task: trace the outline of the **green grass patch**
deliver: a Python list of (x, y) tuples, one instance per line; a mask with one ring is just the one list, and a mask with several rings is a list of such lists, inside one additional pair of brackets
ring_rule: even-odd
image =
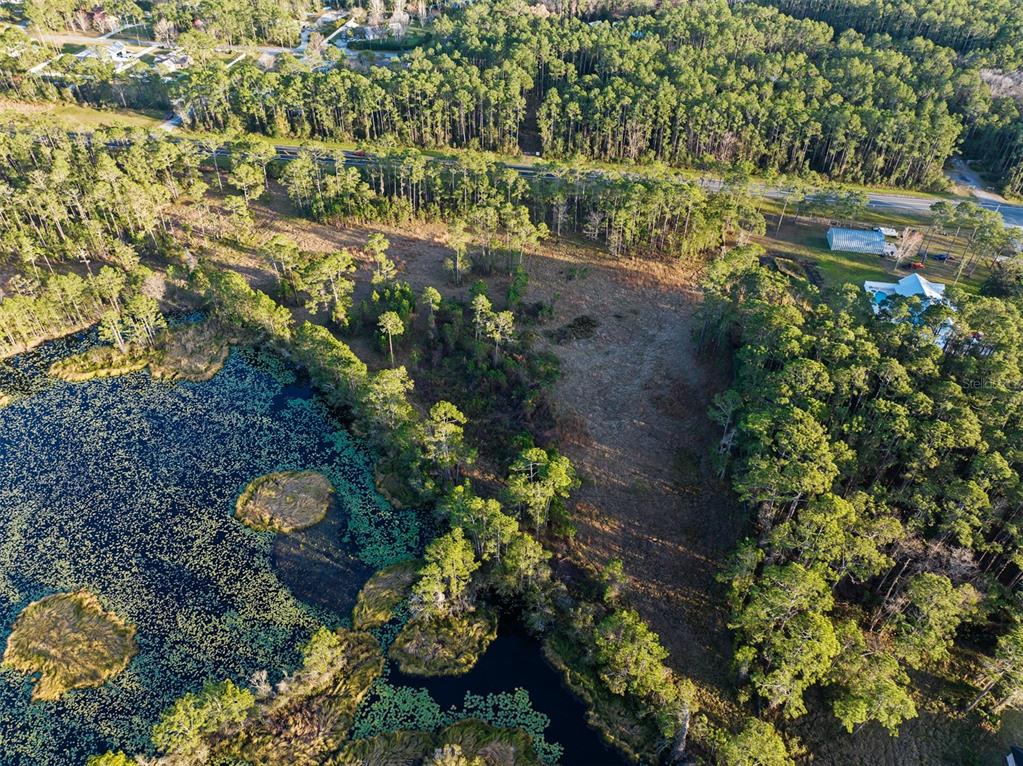
[(407, 596), (412, 585), (415, 581), (422, 562), (416, 559), (395, 564), (376, 572), (360, 591), (352, 616), (354, 628), (361, 630), (366, 630), (383, 625), (391, 620), (395, 610)]
[(105, 610), (94, 595), (86, 591), (51, 595), (30, 604), (18, 616), (8, 640), (3, 659), (4, 666), (26, 674), (39, 674), (31, 697), (35, 700), (56, 700), (69, 690), (101, 686), (108, 679), (124, 670), (136, 652), (135, 629), (114, 614)]
[(37, 128), (45, 124), (51, 124), (69, 130), (92, 129), (103, 129), (156, 128), (166, 117), (160, 113), (123, 109), (101, 109), (70, 104), (15, 102), (3, 101), (0, 105), (0, 123), (11, 123)]
[(249, 483), (237, 501), (235, 517), (245, 524), (260, 531), (272, 531), (286, 533), (308, 528), (323, 520), (329, 510), (333, 491), (329, 478), (315, 471), (281, 471), (261, 476)]
[[(896, 269), (894, 260), (870, 254), (831, 251), (826, 240), (826, 225), (796, 223), (788, 219), (780, 228), (769, 226), (767, 236), (755, 238), (776, 261), (776, 266), (788, 274), (787, 265), (805, 269), (815, 269), (822, 279), (825, 287), (838, 288), (847, 283), (861, 286), (865, 280), (895, 282), (911, 273), (908, 264), (919, 259), (919, 255), (902, 261), (902, 268)], [(924, 261), (924, 268), (920, 273), (930, 281), (951, 284), (955, 282), (960, 263), (957, 259), (944, 264), (929, 258)], [(928, 253), (934, 254), (943, 252), (952, 253), (958, 258), (963, 248), (963, 241), (932, 234), (926, 240)], [(981, 263), (974, 271), (964, 270), (958, 282), (959, 287), (967, 292), (976, 293), (989, 273), (988, 265)]]
[(400, 670), (408, 674), (425, 676), (458, 675), (470, 671), (497, 635), (497, 624), (495, 615), (485, 610), (444, 617), (416, 617), (409, 621), (394, 640), (388, 656), (397, 663)]

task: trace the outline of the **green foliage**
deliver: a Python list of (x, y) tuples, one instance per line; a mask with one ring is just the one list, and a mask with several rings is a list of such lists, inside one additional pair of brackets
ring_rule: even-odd
[(296, 330), (293, 345), (302, 363), (308, 370), (314, 383), (326, 399), (332, 403), (351, 408), (359, 401), (368, 375), (366, 366), (345, 344), (338, 340), (324, 327), (306, 322)]
[(466, 416), (452, 403), (440, 400), (431, 407), (429, 417), (424, 424), (422, 436), (424, 457), (431, 463), (439, 474), (450, 483), (456, 481), (462, 469), (474, 463), (476, 452), (464, 442), (464, 427), (467, 422)]
[(716, 752), (716, 761), (721, 766), (794, 766), (795, 762), (790, 756), (783, 740), (771, 724), (755, 718), (749, 718), (741, 730), (733, 736), (726, 736)]
[(206, 268), (202, 273), (208, 283), (210, 296), (217, 307), (217, 311), (229, 321), (239, 326), (265, 335), (274, 340), (286, 342), (291, 339), (292, 323), (291, 313), (284, 307), (277, 304), (266, 294), (250, 287), (244, 277), (238, 272)]
[(160, 751), (186, 758), (200, 757), (207, 747), (205, 738), (211, 734), (241, 723), (255, 705), (255, 699), (250, 691), (238, 687), (229, 680), (215, 684), (208, 684), (199, 692), (186, 694), (164, 713), (153, 730), (153, 743)]
[(356, 717), (351, 733), (352, 739), (366, 739), (383, 733), (404, 730), (416, 730), (432, 732), (442, 727), (446, 720), (445, 714), (425, 689), (406, 687), (394, 687), (385, 680), (380, 680), (373, 686), (368, 703), (361, 706)]
[(917, 668), (923, 667), (927, 662), (937, 662), (947, 658), (957, 628), (967, 612), (968, 606), (978, 598), (975, 591), (969, 584), (956, 589), (946, 576), (929, 573), (923, 573), (910, 579), (905, 590), (906, 605), (895, 615), (893, 633), (896, 653), (911, 666)]
[(99, 755), (90, 756), (86, 762), (86, 766), (137, 766), (137, 762), (120, 752), (109, 752)]
[(762, 658), (762, 663), (754, 667), (750, 675), (754, 687), (774, 707), (783, 708), (787, 716), (798, 716), (805, 712), (803, 692), (826, 675), (832, 661), (839, 651), (839, 645), (832, 624), (826, 616), (833, 604), (829, 585), (819, 574), (796, 563), (765, 567), (759, 581), (751, 590), (743, 610), (736, 615), (733, 625), (739, 632), (743, 643), (736, 651), (736, 660), (741, 664), (751, 663), (755, 657)]
[[(514, 2), (499, 0), (476, 5), (450, 18), (451, 30), (403, 56), (406, 65), (397, 75), (383, 68), (312, 70), (299, 67), (264, 73), (254, 63), (242, 62), (225, 72), (217, 63), (197, 68), (172, 90), (187, 103), (203, 105), (192, 118), (202, 127), (219, 130), (236, 120), (249, 130), (352, 141), (399, 140), (421, 146), (478, 146), (487, 150), (516, 151), (526, 112), (521, 106), (536, 86), (543, 99), (535, 113), (545, 158), (587, 157), (610, 162), (659, 161), (670, 165), (723, 164), (796, 172), (812, 170), (857, 181), (915, 184), (936, 183), (962, 131), (955, 51), (921, 40), (873, 39), (849, 30), (840, 36), (824, 23), (797, 19), (754, 4), (731, 5), (709, 2), (678, 5), (617, 23), (588, 25), (581, 19), (523, 13)], [(614, 254), (638, 239), (644, 216), (627, 204), (613, 216), (586, 223), (605, 235)], [(518, 254), (539, 232), (518, 226), (517, 183), (501, 183), (497, 191), (508, 253)], [(664, 201), (662, 216), (676, 221), (663, 232), (683, 247), (694, 223), (684, 202)], [(416, 178), (418, 166), (396, 150), (410, 204), (418, 207), (432, 187)], [(557, 185), (543, 198), (555, 229), (560, 231), (572, 207), (559, 200)], [(661, 128), (676, 124), (698, 126), (666, 139)], [(455, 188), (465, 207), (480, 200)], [(352, 110), (333, 109), (338, 102), (362, 105)], [(918, 26), (919, 10), (904, 12)]]
[(548, 716), (535, 710), (532, 705), (528, 692), (522, 689), (518, 689), (511, 693), (504, 693), (481, 695), (467, 693), (461, 711), (456, 715), (459, 720), (478, 720), (500, 728), (521, 729), (529, 735), (541, 760), (551, 766), (559, 761), (563, 752), (562, 746), (545, 740), (544, 733), (550, 722)]
[(392, 368), (394, 365), (393, 337), (404, 333), (404, 323), (399, 315), (393, 311), (388, 311), (381, 314), (378, 318), (378, 325), (380, 332), (386, 336), (390, 353)]
[(979, 693), (967, 707), (967, 711), (971, 710), (983, 701), (990, 701), (990, 710), (996, 714), (1009, 704), (1018, 704), (1023, 696), (1023, 625), (1016, 621), (1008, 631), (999, 637), (995, 651), (992, 657), (985, 658)]
[(602, 665), (601, 678), (613, 693), (621, 695), (628, 693), (643, 697), (659, 692), (669, 681), (663, 662), (668, 655), (658, 638), (634, 610), (624, 610), (611, 613), (597, 626), (595, 640), (598, 662)]
[(450, 614), (462, 608), (465, 594), (472, 574), (479, 566), (471, 544), (465, 537), (461, 528), (457, 527), (446, 534), (439, 536), (427, 546), (424, 556), (425, 564), (420, 571), (419, 579), (413, 589), (413, 601), (415, 608), (429, 614)]
[(322, 307), (330, 307), (332, 320), (338, 325), (343, 327), (348, 325), (354, 287), (354, 282), (345, 276), (354, 272), (356, 268), (352, 254), (345, 249), (330, 254), (312, 257), (302, 271), (300, 282), (303, 290), (310, 296), (305, 305), (311, 311), (318, 311)]
[(570, 460), (554, 451), (537, 448), (531, 448), (523, 451), (510, 467), (507, 488), (510, 504), (522, 510), (537, 531), (544, 529), (553, 511), (557, 511), (572, 490), (580, 485)]
[(518, 525), (516, 521), (502, 512), (500, 503), (494, 499), (484, 499), (475, 495), (470, 484), (467, 482), (454, 488), (443, 500), (440, 506), (453, 526), (464, 532), (471, 539), (476, 557), (484, 562), (494, 558), (500, 559), (506, 548), (515, 538), (518, 533)]
[[(744, 541), (721, 576), (730, 583), (731, 625), (737, 632), (736, 664), (764, 701), (790, 715), (802, 714), (805, 689), (817, 683), (832, 685), (832, 710), (849, 731), (874, 720), (893, 732), (917, 711), (907, 671), (958, 661), (952, 649), (958, 632), (971, 623), (1005, 625), (1003, 573), (1019, 561), (1015, 519), (1005, 512), (1019, 496), (1018, 446), (1023, 408), (1023, 307), (1013, 298), (972, 297), (949, 288), (952, 305), (924, 309), (895, 300), (875, 317), (857, 288), (824, 299), (816, 290), (766, 271), (755, 262), (756, 250), (739, 249), (714, 265), (708, 274), (704, 340), (733, 338), (738, 344), (735, 388), (716, 399), (711, 415), (722, 428), (722, 465), (733, 455), (732, 484), (756, 513), (757, 538)], [(972, 227), (972, 237), (996, 248), (1002, 226), (966, 203), (956, 207), (940, 201), (934, 211), (942, 227)], [(940, 343), (938, 330), (947, 320), (954, 331)], [(980, 702), (997, 672), (981, 680)]]
[(536, 752), (545, 764), (553, 766), (559, 761), (563, 752), (562, 746), (545, 740), (545, 732), (550, 722), (548, 717), (533, 708), (528, 692), (521, 689), (508, 693), (481, 695), (467, 693), (461, 708), (443, 712), (426, 690), (406, 687), (393, 687), (384, 679), (374, 685), (370, 698), (359, 709), (352, 731), (352, 739), (365, 740), (390, 732), (417, 730), (438, 733), (440, 741), (451, 740), (465, 744), (491, 740), (499, 734), (492, 731), (480, 731), (481, 723), (500, 729), (520, 729), (528, 735)]
[(835, 663), (832, 674), (840, 689), (832, 704), (835, 715), (850, 734), (858, 726), (870, 720), (875, 720), (887, 729), (891, 735), (897, 736), (899, 726), (903, 721), (917, 717), (917, 709), (909, 691), (910, 680), (896, 658), (875, 648), (868, 647), (863, 633), (854, 622), (848, 621), (838, 627), (839, 637), (843, 644), (842, 651)]

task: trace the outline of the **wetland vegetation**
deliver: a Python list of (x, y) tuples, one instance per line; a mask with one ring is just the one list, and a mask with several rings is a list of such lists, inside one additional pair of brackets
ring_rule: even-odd
[[(108, 751), (97, 763), (116, 763), (140, 753), (168, 754), (191, 764), (231, 757), (278, 763), (350, 763), (363, 752), (418, 752), (422, 757), (499, 752), (512, 764), (537, 764), (562, 750), (542, 738), (548, 720), (509, 684), (490, 701), (470, 697), (446, 712), (423, 690), (386, 682), (385, 653), (389, 645), (398, 669), (425, 675), (465, 673), (496, 637), (496, 619), (488, 613), (437, 615), (432, 630), (421, 630), (408, 607), (424, 567), (440, 568), (437, 549), (424, 562), (413, 559), (420, 533), (416, 510), (391, 508), (375, 491), (372, 461), (340, 426), (296, 370), (265, 353), (244, 347), (229, 356), (220, 372), (206, 381), (167, 384), (140, 370), (74, 384), (45, 374), (66, 360), (86, 358), (100, 347), (90, 333), (47, 345), (7, 362), (4, 385), (22, 392), (3, 413), (1, 444), (5, 455), (18, 457), (0, 486), (4, 540), (0, 547), (6, 616), (13, 625), (3, 668), (3, 762), (60, 764)], [(317, 580), (327, 559), (348, 581), (332, 581), (329, 604), (300, 602), (293, 594)], [(323, 524), (334, 531), (326, 553), (301, 537)], [(365, 582), (368, 567), (396, 561)], [(542, 698), (559, 698), (568, 692), (539, 688)], [(347, 625), (354, 606), (356, 630), (320, 627)], [(85, 590), (32, 598), (61, 587)], [(319, 720), (314, 733), (297, 722)], [(231, 519), (234, 509), (254, 530)], [(363, 735), (347, 741), (353, 726)], [(338, 513), (342, 526), (328, 527)]]
[[(795, 762), (980, 762), (1019, 732), (1007, 711), (1023, 705), (1023, 628), (1016, 609), (1023, 580), (1023, 356), (1023, 268), (1008, 221), (1023, 211), (920, 192), (949, 190), (944, 164), (962, 146), (1008, 193), (1021, 191), (1020, 103), (989, 90), (990, 66), (1018, 66), (1015, 41), (989, 20), (1013, 4), (997, 0), (978, 11), (984, 34), (968, 34), (967, 13), (946, 3), (923, 28), (910, 18), (928, 3), (900, 0), (878, 24), (827, 3), (490, 0), (462, 3), (370, 0), (304, 34), (302, 2), (101, 4), (28, 0), (1, 12), (31, 26), (0, 28), (0, 91), (18, 97), (23, 120), (0, 127), (0, 642), (0, 766), (608, 766), (622, 763), (790, 766)], [(105, 57), (50, 52), (46, 31), (120, 24), (111, 14), (147, 19), (139, 30), (176, 50), (168, 77), (149, 73), (150, 50), (120, 69)], [(35, 127), (28, 100), (170, 107), (178, 113), (159, 130)], [(911, 264), (952, 285), (930, 307), (897, 298), (871, 308), (851, 280), (895, 271), (925, 243), (945, 254)], [(891, 262), (823, 253), (823, 227), (904, 227)], [(419, 16), (413, 35), (367, 43), (395, 54), (369, 60), (329, 49), (324, 34), (369, 24), (401, 34)], [(269, 61), (214, 47), (256, 39), (303, 46)], [(917, 187), (914, 195), (840, 186), (841, 181)]]
[(11, 630), (3, 657), (3, 666), (25, 674), (38, 676), (32, 695), (33, 700), (54, 700), (73, 689), (99, 686), (123, 670), (137, 651), (134, 628), (103, 608), (96, 596), (86, 591), (72, 593), (56, 593), (29, 604), (18, 616)]
[(248, 484), (237, 500), (235, 515), (240, 521), (257, 530), (287, 533), (307, 528), (322, 521), (326, 516), (332, 501), (333, 489), (328, 478), (313, 471), (289, 471), (268, 474), (257, 478)]

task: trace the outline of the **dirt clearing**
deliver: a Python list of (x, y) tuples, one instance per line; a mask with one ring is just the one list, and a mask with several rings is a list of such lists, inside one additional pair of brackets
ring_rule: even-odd
[[(613, 261), (589, 248), (565, 245), (545, 249), (545, 255), (529, 257), (530, 289), (526, 300), (553, 303), (555, 329), (544, 342), (561, 360), (562, 377), (552, 393), (558, 422), (556, 440), (575, 465), (584, 483), (574, 496), (578, 534), (566, 554), (578, 562), (601, 567), (614, 558), (622, 559), (628, 579), (628, 598), (655, 629), (671, 653), (672, 666), (709, 692), (707, 704), (731, 687), (730, 646), (722, 587), (714, 579), (723, 558), (733, 549), (742, 529), (741, 516), (724, 483), (716, 479), (709, 460), (717, 435), (705, 414), (713, 395), (727, 386), (727, 363), (699, 358), (691, 335), (698, 296), (692, 289), (692, 277), (669, 265), (638, 261)], [(584, 332), (564, 332), (565, 328), (584, 328)]]

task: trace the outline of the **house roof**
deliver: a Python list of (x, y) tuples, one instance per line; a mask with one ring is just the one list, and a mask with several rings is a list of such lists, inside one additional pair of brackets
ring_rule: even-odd
[(931, 282), (918, 274), (910, 274), (897, 282), (896, 292), (900, 295), (908, 297), (915, 295), (921, 295), (932, 300), (938, 300), (943, 299), (945, 290), (945, 284)]
[(931, 282), (918, 274), (911, 274), (894, 283), (868, 281), (864, 282), (864, 288), (867, 293), (889, 295), (896, 294), (904, 297), (919, 296), (928, 300), (937, 301), (944, 300), (945, 284)]
[(832, 250), (859, 252), (872, 252), (879, 253), (883, 252), (886, 243), (884, 234), (878, 231), (842, 228), (832, 227), (827, 234), (827, 239)]

